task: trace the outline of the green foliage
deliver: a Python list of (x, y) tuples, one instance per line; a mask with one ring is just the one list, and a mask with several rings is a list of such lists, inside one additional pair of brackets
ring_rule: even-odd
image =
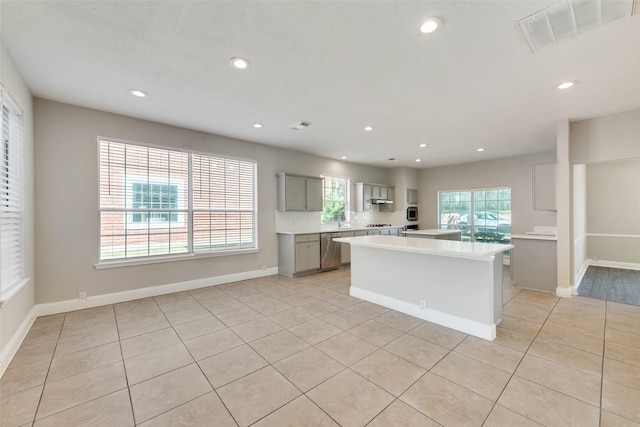
[(323, 210), (321, 216), (322, 223), (335, 223), (346, 220), (346, 197), (347, 193), (346, 188), (346, 180), (325, 177), (323, 204)]

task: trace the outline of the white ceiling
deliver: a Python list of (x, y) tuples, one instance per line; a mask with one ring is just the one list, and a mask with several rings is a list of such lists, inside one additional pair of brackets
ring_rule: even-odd
[[(1, 39), (34, 96), (339, 159), (381, 166), (427, 167), (554, 150), (557, 120), (593, 117), (640, 108), (640, 15), (628, 17), (535, 54), (531, 52), (516, 22), (557, 1), (222, 1), (1, 1)], [(428, 16), (440, 16), (445, 26), (429, 36), (417, 30)], [(248, 57), (252, 66), (242, 72), (231, 67), (228, 60), (236, 56)], [(559, 92), (554, 86), (565, 80), (581, 81), (575, 88)], [(149, 98), (136, 99), (127, 92), (133, 87), (150, 93)], [(312, 125), (297, 132), (289, 127), (302, 120)], [(261, 130), (251, 127), (254, 121), (265, 124)], [(362, 130), (367, 124), (376, 127), (371, 133)]]

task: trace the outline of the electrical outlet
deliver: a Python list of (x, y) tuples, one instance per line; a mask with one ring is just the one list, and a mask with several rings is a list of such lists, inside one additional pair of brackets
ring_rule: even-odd
[(267, 267), (266, 265), (263, 265), (262, 268), (263, 271), (266, 271)]
[(420, 300), (420, 310), (424, 311), (425, 310), (427, 309), (426, 302), (425, 300)]
[(78, 299), (81, 301), (85, 301), (87, 300), (87, 296), (86, 292), (79, 292)]

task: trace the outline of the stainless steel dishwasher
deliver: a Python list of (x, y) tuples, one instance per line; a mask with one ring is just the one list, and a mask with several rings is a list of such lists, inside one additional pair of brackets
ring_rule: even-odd
[(330, 270), (339, 268), (341, 264), (341, 244), (332, 239), (340, 237), (340, 233), (321, 233), (320, 247), (321, 251), (321, 270)]

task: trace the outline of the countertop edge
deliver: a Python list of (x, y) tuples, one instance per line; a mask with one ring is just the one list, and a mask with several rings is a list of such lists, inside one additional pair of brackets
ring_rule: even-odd
[(345, 228), (335, 228), (312, 230), (294, 230), (276, 231), (276, 234), (294, 235), (315, 234), (327, 233), (346, 232), (362, 231), (377, 230), (389, 229), (404, 228), (404, 226), (391, 226), (389, 227), (367, 227)]
[[(368, 237), (382, 237), (393, 238), (393, 236), (362, 236), (360, 237), (347, 237), (334, 239), (334, 241), (351, 244), (355, 246), (359, 246), (366, 247), (421, 254), (458, 258), (482, 261), (491, 261), (497, 253), (503, 252), (514, 247), (513, 245), (509, 245), (499, 244), (500, 248), (497, 248), (475, 253), (464, 252), (459, 250), (437, 247), (428, 247), (424, 245), (431, 245), (431, 243), (423, 244), (414, 244), (411, 246), (395, 245), (390, 243), (376, 242), (369, 241)], [(440, 246), (437, 242), (459, 243), (470, 243), (468, 242), (458, 242), (427, 239), (409, 239), (413, 241), (424, 242), (436, 242), (435, 246)], [(477, 242), (473, 245), (483, 244)]]
[(536, 240), (553, 241), (557, 241), (557, 236), (549, 235), (524, 234), (512, 234), (510, 239), (519, 239)]

